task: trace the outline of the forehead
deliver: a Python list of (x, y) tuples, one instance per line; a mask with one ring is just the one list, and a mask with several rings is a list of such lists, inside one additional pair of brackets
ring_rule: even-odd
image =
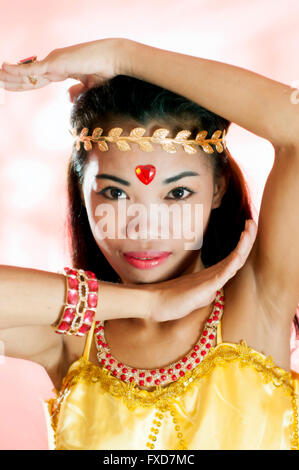
[[(177, 150), (176, 153), (169, 153), (159, 144), (151, 142), (154, 151), (148, 152), (141, 149), (137, 143), (126, 140), (131, 150), (125, 151), (120, 150), (115, 143), (107, 142), (109, 150), (104, 152), (100, 151), (97, 145), (94, 142), (92, 148), (88, 153), (86, 165), (95, 171), (100, 172), (116, 171), (120, 173), (129, 175), (136, 166), (149, 164), (154, 165), (159, 173), (165, 175), (169, 175), (176, 171), (193, 170), (201, 173), (209, 171), (211, 168), (209, 156), (197, 145), (197, 152), (193, 154), (188, 154), (180, 144), (174, 144)], [(163, 123), (156, 121), (147, 126), (132, 122), (115, 121), (110, 123), (109, 129), (103, 129), (103, 135), (107, 136), (110, 129), (117, 127), (123, 129), (121, 136), (129, 136), (133, 128), (141, 127), (145, 129), (144, 137), (151, 137), (156, 130), (161, 128), (170, 130), (167, 137), (174, 138), (171, 128)]]

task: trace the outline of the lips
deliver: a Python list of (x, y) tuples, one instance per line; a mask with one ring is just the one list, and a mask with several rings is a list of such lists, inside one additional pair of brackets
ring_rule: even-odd
[[(151, 269), (160, 265), (165, 262), (168, 257), (172, 252), (166, 252), (148, 251), (146, 252), (129, 252), (123, 253), (124, 259), (131, 265), (138, 269)], [(150, 258), (148, 259), (139, 259), (141, 258)]]
[(152, 259), (164, 257), (169, 255), (170, 253), (171, 252), (151, 251), (138, 252), (133, 251), (131, 252), (125, 252), (124, 255), (129, 257), (138, 258), (148, 258)]

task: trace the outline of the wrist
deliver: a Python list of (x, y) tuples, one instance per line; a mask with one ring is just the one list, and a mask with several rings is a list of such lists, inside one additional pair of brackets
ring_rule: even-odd
[(115, 47), (116, 47), (118, 52), (117, 63), (117, 70), (118, 70), (117, 74), (127, 75), (134, 77), (134, 58), (137, 53), (138, 47), (142, 44), (135, 41), (125, 38), (114, 38), (117, 42)]
[(99, 299), (96, 316), (96, 321), (123, 318), (142, 318), (146, 319), (150, 318), (152, 310), (152, 306), (154, 298), (154, 292), (144, 286), (140, 286), (132, 284), (116, 284), (98, 280), (99, 290)]

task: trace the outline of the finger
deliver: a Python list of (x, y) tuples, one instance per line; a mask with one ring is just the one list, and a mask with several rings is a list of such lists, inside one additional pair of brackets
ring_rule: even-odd
[(14, 83), (27, 83), (28, 81), (28, 77), (25, 75), (19, 76), (13, 75), (5, 71), (1, 70), (0, 71), (0, 81)]
[[(18, 76), (12, 74), (2, 70), (0, 70), (0, 81), (11, 83), (30, 83), (29, 77), (26, 74)], [(49, 81), (61, 81), (68, 77), (67, 76), (67, 75), (64, 76), (46, 72), (46, 73), (42, 75), (38, 75), (30, 74), (29, 75), (32, 75), (38, 78), (42, 77), (47, 79)]]
[(247, 258), (248, 255), (251, 249), (256, 237), (257, 231), (257, 226), (254, 220), (249, 218), (246, 222), (245, 229), (242, 233), (239, 241), (235, 249), (241, 256), (245, 256)]
[(225, 259), (224, 262), (215, 273), (213, 276), (212, 281), (210, 286), (212, 293), (222, 288), (231, 278), (235, 276), (236, 272), (243, 266), (244, 262), (238, 254), (234, 252), (234, 254), (228, 258)]
[(20, 77), (24, 75), (41, 75), (47, 72), (47, 62), (42, 60), (27, 64), (11, 64), (4, 62), (3, 62), (2, 66), (2, 70), (11, 74), (15, 76)]
[(212, 271), (216, 272), (220, 270), (224, 269), (231, 263), (236, 260), (239, 260), (239, 264), (240, 263), (245, 261), (252, 247), (255, 238), (256, 232), (256, 224), (251, 222), (247, 223), (247, 221), (245, 225), (246, 229), (241, 234), (240, 239), (234, 250), (225, 258), (209, 268)]
[(19, 91), (34, 90), (43, 87), (51, 82), (48, 80), (42, 77), (37, 77), (38, 79), (36, 84), (32, 84), (28, 79), (28, 83), (22, 83), (2, 82), (0, 80), (0, 87), (1, 87), (8, 91)]
[(73, 74), (68, 76), (70, 77), (68, 78), (73, 78), (81, 82), (81, 84), (85, 86), (87, 88), (85, 89), (91, 88), (93, 87), (96, 81), (95, 77), (94, 75), (78, 74)]
[(82, 83), (74, 85), (68, 89), (70, 101), (73, 102), (79, 95), (79, 94), (88, 89), (83, 85), (84, 84), (80, 84)]
[(258, 227), (255, 221), (253, 220), (255, 219), (248, 219), (248, 223), (249, 227), (248, 229), (250, 232), (251, 236), (255, 238), (257, 233)]
[[(219, 289), (224, 286), (229, 279), (234, 276), (239, 269), (243, 266), (251, 250), (255, 237), (256, 231), (255, 226), (254, 228), (255, 223), (249, 222), (247, 225), (247, 231), (242, 232), (240, 239), (235, 249), (223, 260), (214, 265), (214, 271), (212, 269), (214, 282), (213, 283), (213, 289)], [(251, 233), (247, 232), (251, 229), (251, 225), (253, 229)]]

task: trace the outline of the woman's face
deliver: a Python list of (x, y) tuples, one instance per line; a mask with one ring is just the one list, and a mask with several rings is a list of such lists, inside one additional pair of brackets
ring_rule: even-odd
[[(197, 154), (189, 154), (184, 151), (181, 145), (177, 145), (177, 152), (173, 154), (167, 153), (159, 144), (153, 144), (155, 150), (151, 152), (142, 151), (137, 144), (130, 144), (131, 150), (125, 152), (118, 149), (115, 144), (109, 144), (109, 151), (101, 152), (94, 143), (88, 154), (81, 191), (83, 202), (86, 208), (91, 230), (98, 246), (109, 263), (118, 274), (123, 283), (138, 284), (159, 282), (177, 277), (183, 273), (198, 271), (203, 268), (200, 255), (201, 251), (201, 241), (207, 227), (211, 210), (219, 206), (225, 190), (225, 180), (221, 177), (214, 185), (212, 167), (209, 161), (210, 157), (199, 148)], [(168, 254), (160, 264), (149, 265), (141, 261), (132, 264), (124, 254), (128, 252), (144, 252), (146, 251), (168, 252)], [(135, 172), (135, 168), (140, 165), (153, 165), (157, 171), (153, 179), (148, 185), (140, 181)], [(157, 129), (165, 125), (149, 125), (144, 136), (150, 136)], [(129, 135), (131, 128), (140, 126), (130, 126), (126, 124), (121, 126), (124, 130), (123, 135)], [(195, 235), (191, 238), (186, 235), (186, 227)], [(163, 208), (161, 218), (157, 216), (157, 208)], [(175, 181), (167, 182), (166, 179), (177, 177)], [(183, 176), (186, 171), (190, 175)]]

